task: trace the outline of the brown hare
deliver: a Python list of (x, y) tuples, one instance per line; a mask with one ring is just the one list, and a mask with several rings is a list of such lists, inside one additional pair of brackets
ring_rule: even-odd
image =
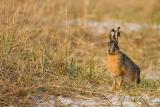
[(112, 89), (113, 90), (118, 89), (116, 88), (121, 88), (123, 84), (124, 81), (128, 82), (132, 81), (136, 81), (136, 83), (140, 84), (140, 68), (125, 54), (119, 49), (118, 40), (119, 35), (120, 37), (120, 30), (119, 32), (120, 27), (119, 27), (115, 30), (113, 29), (111, 30), (109, 38), (111, 40), (108, 42), (107, 57), (107, 69), (109, 72), (113, 80)]

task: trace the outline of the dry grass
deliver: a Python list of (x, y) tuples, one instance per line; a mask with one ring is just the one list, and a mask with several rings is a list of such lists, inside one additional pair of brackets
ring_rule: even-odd
[[(33, 97), (37, 95), (42, 95), (46, 96), (50, 94), (68, 96), (74, 97), (75, 94), (80, 94), (85, 96), (94, 95), (93, 92), (102, 94), (108, 92), (111, 84), (111, 80), (105, 68), (106, 48), (106, 43), (108, 30), (104, 36), (92, 36), (86, 27), (66, 26), (65, 22), (76, 18), (101, 20), (108, 19), (115, 19), (133, 22), (146, 22), (158, 24), (160, 16), (159, 9), (158, 0), (151, 0), (146, 2), (145, 0), (138, 1), (131, 0), (118, 2), (118, 0), (102, 0), (100, 3), (99, 0), (80, 0), (76, 2), (73, 0), (66, 1), (62, 0), (3, 0), (0, 3), (0, 73), (0, 106), (29, 106), (33, 104)], [(137, 33), (128, 34), (126, 35), (124, 31), (120, 42), (122, 47), (128, 55), (132, 57), (140, 65), (141, 63), (143, 71), (149, 67), (152, 66), (152, 71), (160, 69), (159, 60), (160, 47), (159, 42), (160, 40), (159, 31), (148, 29)], [(146, 80), (144, 79), (138, 88), (132, 88), (123, 92), (132, 95), (137, 95), (145, 93), (152, 95), (159, 96), (158, 92), (160, 91), (160, 84), (159, 80)], [(134, 92), (138, 89), (137, 93)]]

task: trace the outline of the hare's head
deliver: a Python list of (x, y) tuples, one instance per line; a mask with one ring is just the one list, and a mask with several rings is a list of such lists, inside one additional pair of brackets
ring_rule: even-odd
[(108, 53), (108, 54), (113, 55), (114, 55), (119, 52), (119, 49), (118, 42), (114, 41), (109, 41), (108, 44), (108, 51), (107, 49)]
[(110, 39), (108, 43), (108, 50), (107, 50), (110, 55), (113, 55), (117, 53), (118, 51), (119, 53), (118, 39), (118, 38), (120, 35), (120, 30), (119, 32), (120, 27), (119, 26), (116, 30), (112, 29), (110, 33), (109, 39)]

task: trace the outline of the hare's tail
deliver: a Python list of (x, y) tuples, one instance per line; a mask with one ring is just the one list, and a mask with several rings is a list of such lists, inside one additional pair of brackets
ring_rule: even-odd
[(137, 80), (136, 79), (137, 84), (139, 84), (141, 80), (140, 79), (140, 69), (139, 69), (136, 74)]

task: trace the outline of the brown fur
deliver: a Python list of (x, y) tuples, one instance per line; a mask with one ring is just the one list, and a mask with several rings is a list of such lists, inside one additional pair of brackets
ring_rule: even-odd
[(108, 54), (107, 61), (107, 69), (111, 75), (111, 78), (112, 76), (114, 82), (112, 88), (113, 90), (117, 88), (117, 86), (118, 84), (118, 87), (122, 87), (123, 83), (123, 81), (131, 82), (132, 81), (136, 81), (137, 79), (137, 83), (139, 83), (139, 79), (140, 77), (136, 74), (140, 72), (140, 69), (139, 68), (130, 58), (120, 51), (117, 54), (113, 55)]
[(120, 63), (120, 55), (109, 55), (108, 53), (107, 65), (108, 71), (112, 71), (110, 72), (112, 77), (113, 77), (117, 76), (122, 75), (123, 72), (119, 69), (121, 61)]

